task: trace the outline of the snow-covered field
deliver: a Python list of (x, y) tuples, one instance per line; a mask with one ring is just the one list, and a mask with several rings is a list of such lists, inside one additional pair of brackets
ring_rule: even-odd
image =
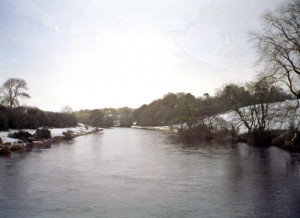
[[(297, 104), (300, 100), (288, 100), (283, 102), (272, 103), (268, 105), (267, 126), (265, 127), (269, 130), (284, 130), (289, 129), (292, 124), (296, 128), (300, 121), (300, 109)], [(237, 112), (233, 111), (228, 111), (230, 112), (220, 114), (215, 116), (222, 119), (227, 122), (231, 127), (231, 123), (235, 129), (240, 133), (245, 133), (248, 131), (246, 127), (241, 120)], [(249, 122), (252, 120), (251, 115), (251, 105), (250, 107), (240, 108), (240, 111), (245, 115), (245, 119)], [(254, 119), (257, 122), (258, 121)]]
[[(78, 126), (69, 128), (50, 128), (51, 134), (52, 137), (61, 136), (63, 136), (63, 132), (71, 131), (75, 133), (73, 134), (83, 134), (92, 132), (95, 128), (82, 124), (78, 124)], [(12, 130), (8, 131), (0, 131), (0, 136), (4, 144), (5, 143), (15, 143), (19, 141), (20, 140), (8, 137), (8, 134), (11, 133), (19, 131), (20, 130)], [(34, 129), (23, 129), (21, 130), (26, 131), (30, 133), (30, 134), (34, 134), (36, 130)]]

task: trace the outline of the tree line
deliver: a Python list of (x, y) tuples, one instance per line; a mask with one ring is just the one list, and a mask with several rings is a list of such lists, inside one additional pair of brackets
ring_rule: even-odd
[(77, 125), (77, 120), (75, 116), (71, 114), (66, 113), (52, 112), (43, 111), (37, 108), (33, 107), (19, 107), (13, 108), (2, 106), (0, 106), (0, 130), (13, 129), (36, 129), (40, 127), (44, 127), (63, 128), (75, 126)]
[(189, 93), (169, 93), (162, 98), (154, 101), (148, 105), (144, 105), (134, 111), (133, 116), (138, 125), (147, 126), (172, 125), (185, 123), (189, 127), (210, 116), (232, 110), (240, 113), (241, 108), (249, 106), (258, 109), (252, 111), (258, 113), (264, 113), (259, 110), (261, 104), (268, 104), (276, 102), (280, 102), (293, 99), (293, 96), (287, 92), (275, 83), (271, 83), (267, 78), (258, 78), (257, 80), (241, 85), (233, 83), (226, 84), (219, 88), (214, 95), (210, 95), (207, 93), (200, 97), (196, 97)]
[(30, 98), (30, 96), (27, 92), (27, 84), (25, 80), (17, 78), (9, 78), (2, 86), (0, 90), (1, 101), (0, 110), (0, 130), (13, 129), (36, 129), (40, 127), (52, 127), (61, 128), (75, 126), (77, 125), (77, 119), (73, 114), (69, 113), (47, 112), (34, 107), (30, 107), (20, 106), (20, 100), (23, 98)]
[(73, 113), (79, 122), (82, 123), (96, 127), (100, 127), (109, 128), (114, 126), (125, 127), (131, 127), (134, 121), (133, 118), (133, 109), (126, 107), (122, 107), (124, 108), (117, 108), (119, 109), (111, 108), (98, 109), (90, 110), (83, 110), (77, 111)]

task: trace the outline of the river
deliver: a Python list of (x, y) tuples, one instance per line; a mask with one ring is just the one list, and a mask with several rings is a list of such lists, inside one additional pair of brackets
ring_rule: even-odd
[(184, 143), (172, 135), (163, 132), (147, 130), (124, 128), (106, 129), (103, 133), (78, 137), (71, 142), (64, 142), (53, 146), (49, 149), (39, 149), (23, 154), (15, 154), (10, 157), (0, 157), (0, 217), (151, 217), (299, 217), (300, 211), (300, 166), (299, 155), (289, 153), (275, 147), (267, 148), (255, 148), (243, 144), (233, 145), (223, 145), (211, 143), (204, 143), (200, 145), (195, 145)]

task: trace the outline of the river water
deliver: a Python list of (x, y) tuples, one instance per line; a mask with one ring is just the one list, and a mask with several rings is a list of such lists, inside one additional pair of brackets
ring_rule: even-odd
[(10, 157), (0, 157), (0, 217), (143, 217), (300, 217), (300, 167), (299, 156), (273, 147), (265, 149), (256, 148), (241, 144), (237, 145), (204, 144), (198, 145), (189, 144), (178, 141), (176, 137), (162, 132), (146, 130), (117, 128), (106, 130), (102, 133), (78, 137), (72, 142), (55, 145), (48, 149), (35, 150), (25, 154), (15, 154)]

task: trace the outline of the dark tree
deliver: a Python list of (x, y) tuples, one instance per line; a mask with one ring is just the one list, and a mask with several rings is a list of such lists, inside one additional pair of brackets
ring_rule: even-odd
[(103, 126), (104, 114), (100, 111), (102, 110), (96, 109), (94, 110), (92, 110), (90, 115), (89, 118), (90, 122), (89, 123), (93, 126), (97, 128), (101, 127), (102, 124)]

